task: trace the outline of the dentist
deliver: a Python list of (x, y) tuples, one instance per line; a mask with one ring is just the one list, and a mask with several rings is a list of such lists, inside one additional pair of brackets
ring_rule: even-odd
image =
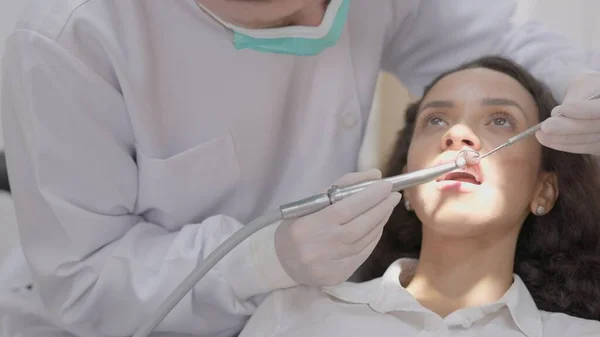
[[(586, 66), (584, 52), (532, 22), (520, 26), (512, 22), (517, 1), (423, 0), (174, 0), (168, 1), (32, 0), (8, 40), (3, 65), (2, 116), (10, 181), (16, 206), (21, 243), (34, 287), (19, 306), (4, 312), (5, 334), (24, 336), (130, 336), (187, 275), (224, 240), (250, 220), (280, 205), (324, 190), (334, 182), (341, 185), (381, 177), (379, 170), (353, 174), (380, 69), (394, 73), (416, 96), (438, 73), (485, 54), (500, 54), (518, 61), (549, 85), (563, 105), (556, 109), (564, 114), (547, 121), (537, 138), (546, 145), (565, 151), (600, 154), (600, 105), (581, 100), (600, 90), (600, 78)], [(329, 208), (291, 223), (264, 229), (239, 246), (210, 272), (158, 327), (159, 336), (235, 336), (268, 292), (301, 284), (319, 286), (336, 284), (348, 279), (372, 251), (391, 212), (401, 197), (388, 184), (380, 183)]]

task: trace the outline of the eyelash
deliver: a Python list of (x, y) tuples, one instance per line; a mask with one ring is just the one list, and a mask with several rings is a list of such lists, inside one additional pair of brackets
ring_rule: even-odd
[(423, 126), (425, 127), (429, 125), (431, 121), (435, 118), (441, 119), (444, 120), (439, 116), (443, 116), (445, 114), (432, 111), (428, 112), (423, 121)]
[(508, 113), (504, 111), (498, 111), (491, 115), (491, 117), (492, 121), (498, 118), (505, 118), (510, 125), (513, 128), (517, 126), (517, 121)]
[[(490, 122), (486, 123), (486, 125), (493, 122), (495, 119), (502, 118), (506, 119), (506, 122), (513, 128), (517, 126), (517, 122), (508, 112), (502, 111), (497, 111), (490, 116)], [(440, 119), (445, 122), (442, 117), (446, 114), (438, 112), (432, 111), (428, 112), (423, 121), (425, 127), (426, 126), (430, 125), (431, 121), (436, 118)]]

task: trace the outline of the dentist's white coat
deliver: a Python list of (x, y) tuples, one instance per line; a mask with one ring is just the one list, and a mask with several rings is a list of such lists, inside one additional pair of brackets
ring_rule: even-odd
[[(352, 0), (349, 21), (338, 44), (316, 57), (296, 57), (234, 50), (230, 33), (198, 8), (193, 0), (34, 0), (6, 44), (3, 68), (2, 122), (22, 244), (35, 284), (33, 293), (18, 297), (39, 305), (22, 305), (29, 313), (43, 313), (44, 321), (21, 315), (17, 305), (4, 305), (5, 330), (26, 326), (19, 336), (62, 336), (61, 329), (85, 337), (130, 336), (192, 269), (223, 240), (252, 219), (281, 204), (321, 191), (346, 172), (354, 172), (379, 70), (393, 71), (416, 96), (436, 74), (484, 54), (499, 53), (516, 59), (549, 84), (560, 100), (569, 81), (585, 71), (584, 54), (573, 50), (564, 41), (533, 24), (515, 28), (511, 23), (516, 1), (480, 0)], [(186, 297), (160, 326), (156, 336), (235, 336), (269, 290), (293, 285), (278, 263), (272, 247), (272, 231), (265, 230), (226, 258)], [(58, 326), (53, 333), (46, 320)]]

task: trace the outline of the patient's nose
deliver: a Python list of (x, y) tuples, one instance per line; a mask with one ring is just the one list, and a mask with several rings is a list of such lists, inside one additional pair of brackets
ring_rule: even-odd
[(467, 126), (463, 124), (457, 124), (450, 128), (442, 138), (442, 149), (447, 150), (461, 150), (466, 146), (475, 150), (478, 151), (480, 150), (481, 144), (480, 140), (474, 132)]

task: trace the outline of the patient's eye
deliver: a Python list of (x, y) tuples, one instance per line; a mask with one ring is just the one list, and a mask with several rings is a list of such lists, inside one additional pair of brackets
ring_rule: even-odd
[(513, 130), (516, 126), (516, 121), (509, 113), (505, 112), (496, 112), (491, 116), (490, 121), (485, 125), (489, 125), (491, 124), (494, 126), (509, 128), (513, 128)]
[(430, 120), (430, 124), (437, 125), (445, 125), (446, 123), (445, 121), (440, 118), (436, 117), (435, 117)]
[(498, 117), (493, 120), (493, 123), (498, 126), (504, 126), (510, 124), (510, 123), (506, 118), (502, 117)]
[(440, 115), (439, 113), (431, 112), (429, 113), (428, 113), (424, 119), (424, 122), (425, 126), (447, 126), (448, 124)]

